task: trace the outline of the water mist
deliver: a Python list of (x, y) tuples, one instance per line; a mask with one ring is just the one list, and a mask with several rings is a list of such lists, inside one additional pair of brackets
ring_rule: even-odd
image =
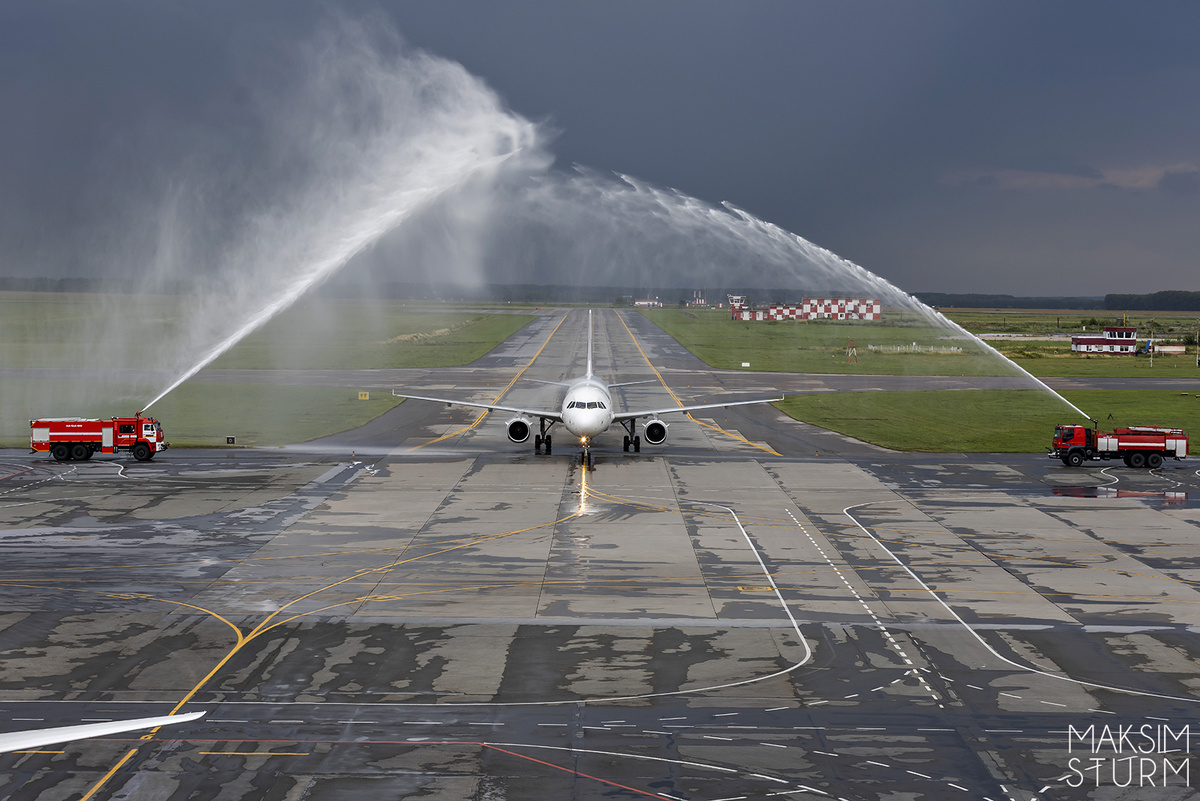
[[(168, 286), (184, 278), (195, 299), (182, 309), (168, 337), (134, 346), (143, 352), (142, 366), (170, 376), (144, 403), (149, 407), (330, 276), (383, 235), (450, 196), (473, 205), (477, 218), (487, 218), (488, 185), (508, 172), (541, 169), (545, 164), (534, 125), (503, 109), (496, 96), (460, 65), (406, 48), (396, 36), (344, 20), (333, 23), (298, 55), (299, 73), (287, 96), (259, 99), (266, 118), (263, 135), (277, 168), (248, 176), (265, 184), (243, 190), (256, 200), (225, 242), (198, 243), (197, 231), (207, 227), (202, 215), (224, 197), (206, 197), (203, 187), (174, 192), (185, 200), (164, 204), (159, 225), (160, 237), (148, 286)], [(119, 319), (99, 338), (108, 343), (141, 339)]]
[[(495, 94), (458, 64), (409, 48), (384, 24), (333, 19), (315, 38), (288, 55), (285, 81), (268, 81), (249, 92), (258, 123), (254, 154), (221, 160), (198, 158), (182, 165), (155, 205), (142, 288), (148, 293), (188, 290), (151, 328), (114, 310), (93, 340), (89, 363), (103, 364), (103, 354), (125, 353), (134, 368), (124, 385), (147, 409), (376, 243), (383, 243), (365, 261), (386, 264), (389, 279), (409, 281), (432, 274), (474, 284), (535, 283), (665, 287), (794, 287), (795, 296), (839, 293), (876, 296), (891, 307), (907, 310), (1005, 375), (1016, 375), (1087, 416), (987, 344), (877, 275), (733, 205), (719, 206), (635, 180), (582, 169), (552, 170), (539, 127), (506, 109)], [(430, 247), (438, 239), (454, 242), (451, 248)]]

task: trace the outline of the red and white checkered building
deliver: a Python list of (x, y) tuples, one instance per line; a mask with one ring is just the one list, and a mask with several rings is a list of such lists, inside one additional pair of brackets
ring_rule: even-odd
[(828, 319), (837, 320), (882, 320), (881, 301), (877, 299), (857, 298), (805, 298), (798, 304), (771, 304), (765, 309), (752, 309), (745, 306), (733, 306), (732, 317), (736, 320), (756, 320), (760, 321), (797, 319), (802, 320)]

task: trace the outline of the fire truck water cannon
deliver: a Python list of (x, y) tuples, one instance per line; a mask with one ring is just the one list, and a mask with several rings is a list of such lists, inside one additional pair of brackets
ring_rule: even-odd
[(57, 461), (85, 461), (96, 453), (112, 454), (129, 452), (139, 461), (149, 461), (157, 453), (170, 447), (158, 420), (140, 415), (130, 417), (114, 417), (109, 419), (67, 418), (43, 418), (31, 420), (31, 450), (36, 453), (48, 453)]
[(1050, 458), (1059, 458), (1066, 466), (1079, 467), (1086, 461), (1120, 459), (1130, 468), (1160, 468), (1166, 458), (1183, 459), (1187, 456), (1188, 440), (1185, 432), (1176, 428), (1149, 426), (1130, 426), (1103, 433), (1098, 432), (1098, 425), (1094, 419), (1092, 429), (1082, 425), (1059, 425), (1055, 430), (1052, 445), (1048, 450)]

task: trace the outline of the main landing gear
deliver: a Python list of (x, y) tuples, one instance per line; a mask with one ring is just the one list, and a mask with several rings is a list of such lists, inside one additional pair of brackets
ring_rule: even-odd
[(623, 438), (623, 448), (624, 452), (629, 452), (632, 446), (634, 453), (640, 453), (641, 438), (633, 432), (635, 432), (636, 419), (621, 421), (622, 426), (626, 429), (627, 433)]
[(540, 418), (540, 433), (535, 435), (534, 442), (535, 454), (541, 454), (543, 446), (547, 455), (552, 454), (552, 440), (549, 431), (553, 426), (555, 421), (551, 420), (548, 426), (546, 418)]

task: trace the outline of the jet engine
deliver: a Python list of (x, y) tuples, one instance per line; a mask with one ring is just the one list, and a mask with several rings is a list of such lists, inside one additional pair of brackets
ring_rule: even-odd
[(523, 443), (528, 439), (531, 425), (531, 421), (527, 418), (522, 416), (510, 420), (506, 425), (508, 439), (515, 443)]
[(644, 437), (647, 443), (654, 445), (661, 445), (667, 438), (667, 431), (669, 425), (656, 418), (648, 421), (644, 424), (643, 429)]

